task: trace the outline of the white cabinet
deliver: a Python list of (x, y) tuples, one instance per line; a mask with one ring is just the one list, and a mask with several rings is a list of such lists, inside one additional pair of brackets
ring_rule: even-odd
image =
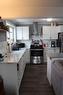
[(21, 82), (24, 72), (26, 64), (26, 51), (25, 51), (20, 59), (18, 63), (11, 63), (7, 64), (9, 63), (4, 63), (0, 64), (0, 74), (2, 77), (4, 82), (4, 86), (6, 94), (7, 95), (19, 95), (19, 89)]
[(24, 72), (26, 64), (25, 53), (24, 54), (21, 58), (18, 64), (17, 65), (18, 70), (17, 71), (18, 83), (18, 89), (19, 89), (21, 82)]
[(43, 26), (43, 39), (58, 39), (58, 37), (59, 27), (57, 26)]
[(47, 62), (47, 48), (44, 48), (44, 53), (43, 51), (44, 59), (44, 63)]
[(30, 63), (30, 49), (27, 49), (26, 52), (26, 63)]
[(50, 39), (50, 37), (51, 27), (49, 26), (43, 26), (43, 39)]
[[(60, 88), (61, 90), (61, 79), (59, 75), (58, 70), (54, 64), (52, 64), (52, 70), (51, 68), (52, 72), (51, 70), (52, 73), (51, 74), (52, 84), (56, 95), (61, 95)], [(63, 95), (63, 94), (62, 93), (62, 95)]]
[(59, 31), (57, 32), (63, 32), (63, 25), (59, 25), (58, 28), (59, 26)]
[(55, 26), (51, 26), (51, 30), (50, 37), (52, 39), (58, 39), (58, 35), (59, 27)]
[[(52, 71), (51, 70), (53, 62), (55, 59), (50, 57), (50, 56), (47, 55), (47, 77), (50, 84), (51, 85), (52, 84), (51, 81), (51, 73)], [(50, 50), (49, 48), (48, 52), (54, 55), (57, 53), (58, 54), (59, 53), (59, 49), (57, 48), (53, 49)], [(56, 60), (58, 60), (57, 58)], [(56, 50), (57, 50), (57, 51), (56, 52)]]
[(47, 77), (50, 84), (51, 86), (51, 62), (50, 57), (47, 57)]
[(55, 47), (57, 48), (53, 48), (49, 47), (50, 48), (46, 47), (48, 48), (44, 48), (44, 62), (47, 62), (47, 54), (50, 54), (48, 53), (54, 54), (59, 53), (60, 49), (59, 51), (59, 48)]
[(54, 64), (56, 63), (52, 64), (52, 75), (51, 73), (52, 79), (51, 77), (52, 81), (52, 85), (54, 89), (56, 95), (63, 95), (63, 69), (61, 69), (60, 65), (57, 64), (59, 63)]

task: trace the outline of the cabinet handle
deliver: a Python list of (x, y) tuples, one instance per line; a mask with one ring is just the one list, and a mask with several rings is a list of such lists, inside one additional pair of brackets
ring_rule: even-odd
[(19, 64), (17, 64), (17, 71), (19, 71)]

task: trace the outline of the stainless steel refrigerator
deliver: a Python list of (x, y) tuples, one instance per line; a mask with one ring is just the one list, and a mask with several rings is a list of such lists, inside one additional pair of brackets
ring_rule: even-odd
[(60, 48), (60, 52), (63, 52), (63, 32), (59, 32), (61, 33), (58, 33), (58, 47)]

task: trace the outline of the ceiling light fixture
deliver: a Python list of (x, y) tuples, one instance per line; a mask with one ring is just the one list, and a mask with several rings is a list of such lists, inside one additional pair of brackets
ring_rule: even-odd
[(45, 21), (50, 22), (54, 19), (52, 18), (46, 18), (41, 20)]
[(47, 18), (46, 21), (50, 22), (54, 19), (51, 18)]

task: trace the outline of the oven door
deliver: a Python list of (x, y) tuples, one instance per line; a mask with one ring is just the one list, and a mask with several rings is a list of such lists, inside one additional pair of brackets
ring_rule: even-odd
[(31, 49), (30, 52), (30, 62), (33, 64), (38, 64), (43, 63), (43, 49)]

